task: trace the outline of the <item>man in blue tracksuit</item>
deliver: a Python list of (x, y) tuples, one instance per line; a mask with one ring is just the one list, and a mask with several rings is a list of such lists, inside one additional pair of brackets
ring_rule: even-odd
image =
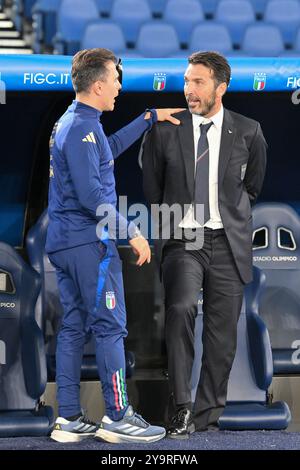
[[(104, 133), (100, 120), (102, 111), (113, 111), (115, 99), (121, 87), (116, 59), (112, 52), (105, 49), (82, 50), (74, 56), (72, 66), (72, 79), (77, 98), (54, 126), (50, 142), (49, 224), (46, 247), (51, 262), (56, 268), (60, 297), (64, 312), (60, 331), (57, 340), (56, 368), (57, 394), (59, 405), (59, 413), (51, 437), (60, 442), (73, 442), (93, 435), (110, 442), (151, 442), (161, 439), (165, 434), (164, 428), (152, 426), (135, 413), (128, 403), (125, 379), (125, 361), (123, 341), (127, 334), (121, 263), (115, 241), (106, 227), (100, 227), (101, 217), (96, 215), (99, 206), (109, 205), (109, 219), (119, 227), (119, 236), (127, 235), (132, 249), (138, 255), (137, 265), (141, 266), (145, 261), (150, 262), (151, 252), (147, 241), (134, 224), (130, 223), (117, 212), (116, 206), (117, 200), (114, 175), (114, 160), (158, 120), (168, 120), (176, 124), (180, 122), (170, 115), (178, 110), (164, 109), (147, 111), (121, 130), (107, 138)], [(106, 414), (98, 427), (82, 414), (80, 403), (80, 376), (82, 357), (86, 336), (90, 331), (95, 336), (97, 364), (106, 408)]]

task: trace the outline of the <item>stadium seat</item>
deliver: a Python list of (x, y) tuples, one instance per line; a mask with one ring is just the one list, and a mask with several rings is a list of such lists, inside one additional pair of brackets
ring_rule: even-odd
[(180, 0), (169, 0), (166, 7), (164, 14), (164, 20), (174, 26), (178, 36), (180, 43), (187, 44), (189, 40), (192, 30), (195, 26), (203, 21), (204, 17), (202, 9), (200, 3), (196, 0), (186, 0), (183, 2)]
[(145, 23), (152, 20), (151, 12), (148, 4), (146, 0), (115, 0), (113, 6), (111, 16), (112, 21), (120, 25), (123, 31), (125, 38), (126, 42), (130, 44), (135, 44), (139, 33), (140, 27)]
[[(47, 209), (42, 214), (37, 222), (29, 231), (26, 240), (26, 245), (28, 257), (32, 266), (41, 276), (41, 292), (37, 302), (36, 313), (36, 319), (43, 329), (46, 346), (46, 350), (48, 374), (48, 379), (54, 380), (56, 367), (55, 365), (56, 335), (59, 328), (63, 311), (60, 303), (55, 270), (51, 264), (45, 251), (45, 246), (48, 223)], [(94, 380), (98, 380), (98, 373), (95, 354), (95, 347), (94, 340), (88, 334), (84, 352), (81, 373), (81, 379)], [(129, 377), (133, 374), (135, 363), (134, 355), (130, 351), (126, 351), (126, 376)]]
[(297, 30), (300, 24), (300, 4), (298, 0), (272, 0), (267, 4), (264, 19), (268, 23), (276, 25), (280, 30), (285, 44), (291, 44), (294, 42)]
[(189, 48), (190, 53), (200, 50), (209, 50), (216, 51), (223, 54), (229, 54), (229, 55), (233, 52), (233, 48), (231, 38), (227, 29), (224, 25), (219, 24), (212, 22), (208, 22), (198, 26), (194, 29), (190, 39)]
[(80, 42), (86, 27), (90, 22), (94, 22), (99, 16), (98, 10), (94, 0), (85, 0), (83, 3), (82, 0), (62, 0), (58, 13), (57, 20), (57, 33), (54, 39), (55, 51), (56, 53), (63, 54), (72, 55), (78, 51), (80, 46)]
[[(296, 211), (288, 205), (280, 203), (262, 203), (255, 206), (253, 210), (253, 263), (262, 270), (266, 277), (266, 286), (259, 303), (260, 314), (267, 326), (270, 334), (273, 356), (275, 374), (287, 374), (300, 373), (300, 274), (300, 219)], [(299, 353), (297, 358), (297, 348)]]
[(258, 24), (253, 26), (249, 26), (246, 30), (241, 49), (244, 53), (248, 55), (259, 56), (278, 56), (285, 51), (282, 37), (279, 29), (275, 26), (263, 24)]
[(33, 13), (33, 33), (34, 53), (40, 53), (42, 45), (47, 46), (47, 47), (52, 46), (52, 42), (54, 37), (56, 33), (56, 28), (57, 14), (62, 0), (38, 0), (35, 4), (32, 11)]
[[(207, 17), (212, 19), (215, 15), (217, 10), (218, 4), (222, 1), (232, 1), (230, 0), (198, 0), (201, 4), (204, 12)], [(257, 18), (261, 19), (263, 16), (265, 10), (266, 4), (271, 0), (244, 0), (251, 3), (255, 14), (257, 15)], [(240, 2), (243, 0), (239, 0)]]
[(250, 24), (255, 22), (255, 16), (253, 8), (250, 2), (245, 0), (244, 1), (238, 0), (222, 0), (218, 5), (216, 12), (215, 20), (227, 27), (230, 33), (233, 44), (240, 46), (242, 40), (246, 29)]
[(116, 54), (122, 54), (126, 49), (126, 45), (123, 33), (121, 29), (117, 24), (99, 21), (98, 22), (92, 23), (88, 25), (85, 31), (82, 39), (80, 49), (86, 49), (100, 47), (107, 48), (111, 50)]
[(161, 58), (174, 56), (181, 54), (179, 41), (175, 30), (173, 26), (160, 22), (155, 23), (149, 23), (142, 26), (138, 38), (136, 45), (136, 51), (145, 57), (154, 57)]
[(101, 47), (107, 48), (113, 51), (116, 56), (123, 58), (134, 58), (141, 56), (134, 50), (127, 49), (125, 39), (122, 31), (119, 25), (112, 23), (108, 22), (98, 21), (99, 22), (92, 23), (88, 25), (83, 36), (80, 47), (81, 49)]
[(44, 392), (47, 381), (46, 360), (42, 333), (35, 320), (34, 315), (35, 304), (41, 288), (40, 276), (29, 266), (23, 260), (11, 246), (0, 242), (0, 377), (0, 437), (35, 436), (47, 436), (51, 430), (54, 420), (52, 408), (41, 403), (40, 398)]
[[(259, 269), (254, 268), (254, 281), (246, 287), (240, 318), (238, 323), (237, 344), (237, 349), (229, 379), (227, 401), (224, 411), (219, 420), (220, 429), (242, 430), (265, 429), (286, 429), (291, 418), (290, 411), (287, 404), (281, 401), (271, 403), (268, 398), (268, 388), (271, 383), (273, 372), (272, 355), (268, 330), (259, 315), (259, 297), (264, 288), (265, 276)], [(199, 301), (198, 315), (196, 319), (195, 338), (195, 357), (192, 374), (192, 400), (194, 400), (200, 375), (202, 351), (202, 296)]]

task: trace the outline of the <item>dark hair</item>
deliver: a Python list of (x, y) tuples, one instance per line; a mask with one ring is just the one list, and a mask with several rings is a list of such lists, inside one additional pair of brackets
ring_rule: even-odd
[(213, 71), (213, 79), (215, 80), (216, 86), (224, 82), (229, 85), (231, 73), (231, 68), (226, 58), (220, 54), (216, 52), (206, 51), (208, 52), (196, 52), (189, 56), (188, 60), (189, 64), (200, 64), (205, 66)]
[(107, 62), (112, 61), (117, 65), (117, 60), (112, 51), (102, 48), (96, 48), (92, 49), (87, 49), (77, 52), (73, 58), (72, 63), (72, 68), (71, 73), (73, 86), (76, 93), (87, 92), (93, 83), (98, 80), (105, 80), (107, 74), (107, 70), (106, 66)]

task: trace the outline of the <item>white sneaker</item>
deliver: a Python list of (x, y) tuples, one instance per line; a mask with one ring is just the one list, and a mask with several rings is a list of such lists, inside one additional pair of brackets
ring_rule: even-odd
[(95, 434), (95, 438), (98, 438), (107, 442), (114, 443), (130, 442), (135, 443), (148, 443), (157, 441), (165, 437), (166, 432), (163, 427), (153, 426), (148, 423), (139, 415), (133, 411), (132, 406), (128, 406), (125, 414), (121, 420), (117, 421), (112, 421), (108, 416), (104, 416), (98, 429)]
[(78, 442), (86, 438), (90, 437), (94, 437), (95, 433), (98, 428), (97, 424), (91, 421), (84, 415), (81, 415), (77, 420), (73, 421), (69, 421), (65, 418), (59, 417), (56, 419), (53, 430), (50, 437), (54, 440), (58, 442), (64, 443), (73, 442)]

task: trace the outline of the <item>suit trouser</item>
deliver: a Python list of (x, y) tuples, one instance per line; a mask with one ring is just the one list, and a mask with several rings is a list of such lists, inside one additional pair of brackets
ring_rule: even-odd
[(125, 364), (124, 339), (127, 335), (126, 324), (126, 316), (122, 272), (122, 264), (114, 241), (107, 240), (105, 244), (99, 241), (49, 254), (49, 259), (56, 269), (60, 299), (64, 310), (60, 330), (57, 338), (56, 365), (57, 396), (59, 405), (59, 416), (66, 417), (74, 415), (81, 412), (80, 399), (80, 383), (81, 367), (84, 345), (88, 336), (92, 333), (95, 339), (97, 365), (106, 407), (106, 414), (113, 420), (121, 419), (126, 410), (128, 402), (125, 379)]
[(202, 338), (203, 346), (202, 367), (193, 410), (194, 422), (197, 429), (205, 429), (208, 425), (216, 424), (224, 408), (226, 400), (228, 380), (235, 354), (237, 338), (237, 323), (239, 318), (242, 302), (244, 286), (236, 267), (224, 230), (215, 230), (205, 229), (203, 248), (195, 250), (186, 250), (185, 240), (170, 239), (164, 247), (162, 268), (165, 291), (166, 325), (166, 339), (170, 387), (174, 397), (175, 405), (190, 403), (191, 397), (190, 382), (194, 357), (194, 336), (195, 320), (198, 309), (198, 300), (200, 291), (203, 286), (203, 331)]

